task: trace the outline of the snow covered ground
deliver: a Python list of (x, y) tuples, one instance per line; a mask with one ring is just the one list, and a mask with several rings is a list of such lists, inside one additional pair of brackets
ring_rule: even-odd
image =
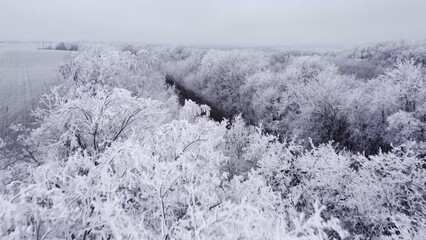
[(59, 64), (71, 56), (72, 52), (60, 51), (38, 50), (34, 47), (28, 45), (12, 44), (0, 44), (0, 136), (4, 135), (4, 130), (11, 123), (24, 123), (28, 122), (30, 110), (34, 108), (37, 104), (41, 95), (49, 91), (51, 87), (59, 82), (58, 68)]

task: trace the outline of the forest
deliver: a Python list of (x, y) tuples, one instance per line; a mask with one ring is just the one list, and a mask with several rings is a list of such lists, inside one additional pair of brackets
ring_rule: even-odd
[[(119, 46), (99, 44), (86, 44), (78, 47), (78, 53), (57, 68), (62, 81), (40, 99), (40, 106), (32, 112), (32, 124), (13, 124), (4, 139), (0, 139), (0, 239), (288, 239), (293, 240), (324, 239), (426, 239), (426, 42), (399, 41), (382, 43), (337, 50), (285, 49), (277, 48), (213, 49), (176, 46)], [(179, 92), (184, 90), (192, 94), (192, 99), (179, 99)]]

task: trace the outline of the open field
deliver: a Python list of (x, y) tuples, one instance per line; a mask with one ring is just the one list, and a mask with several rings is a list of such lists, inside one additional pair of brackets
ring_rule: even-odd
[(41, 95), (49, 91), (51, 87), (59, 82), (59, 78), (57, 69), (59, 64), (70, 56), (70, 52), (60, 51), (47, 51), (31, 49), (31, 47), (24, 47), (18, 50), (16, 46), (8, 47), (3, 44), (0, 48), (0, 137), (6, 127), (11, 123), (24, 123), (28, 121), (30, 110), (36, 106)]

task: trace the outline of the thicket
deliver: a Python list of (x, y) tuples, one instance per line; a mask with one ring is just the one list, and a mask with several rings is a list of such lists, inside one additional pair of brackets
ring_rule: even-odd
[[(9, 150), (7, 141), (0, 141), (2, 165), (0, 172), (0, 237), (6, 239), (352, 239), (423, 239), (426, 234), (426, 193), (423, 131), (424, 125), (423, 68), (412, 60), (398, 61), (395, 67), (375, 79), (363, 80), (339, 73), (339, 68), (319, 56), (279, 57), (279, 55), (247, 50), (229, 51), (176, 48), (141, 50), (134, 53), (104, 46), (91, 46), (85, 48), (72, 60), (61, 66), (60, 71), (64, 82), (42, 98), (43, 105), (33, 113), (37, 121), (30, 130), (18, 125), (13, 127), (19, 133), (20, 149)], [(227, 121), (216, 122), (209, 119), (209, 107), (188, 100), (183, 107), (178, 105), (176, 94), (164, 84), (165, 74), (171, 74), (187, 87), (197, 91), (217, 106), (236, 115), (230, 126)], [(387, 152), (378, 150), (383, 144)]]
[[(395, 45), (374, 45), (366, 50), (358, 49), (327, 54), (319, 54), (287, 51), (273, 53), (254, 50), (203, 50), (179, 47), (151, 50), (160, 62), (160, 69), (186, 88), (197, 93), (214, 107), (219, 109), (227, 116), (236, 116), (240, 113), (248, 123), (260, 126), (266, 131), (286, 140), (296, 137), (302, 140), (312, 139), (315, 144), (333, 142), (340, 147), (355, 152), (363, 152), (367, 155), (376, 154), (381, 150), (389, 152), (392, 144), (397, 145), (407, 140), (423, 141), (425, 124), (425, 93), (426, 79), (421, 59), (423, 48), (419, 47), (417, 53), (412, 44), (405, 47), (404, 43), (395, 43)], [(375, 65), (388, 66), (382, 73), (376, 72)], [(412, 131), (402, 128), (403, 122), (409, 123)], [(365, 60), (360, 63), (352, 59), (357, 56)], [(360, 78), (359, 76), (377, 76), (370, 78)], [(348, 67), (348, 63), (358, 67)], [(360, 54), (367, 51), (371, 54)], [(388, 57), (387, 52), (392, 52)]]

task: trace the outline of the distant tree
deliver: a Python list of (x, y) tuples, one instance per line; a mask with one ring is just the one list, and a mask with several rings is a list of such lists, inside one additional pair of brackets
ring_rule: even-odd
[(61, 42), (55, 46), (55, 50), (65, 50), (63, 51), (68, 50), (64, 42)]
[(123, 47), (122, 50), (124, 52), (129, 52), (135, 55), (141, 50), (140, 47), (135, 46), (131, 45), (127, 45)]
[(78, 51), (79, 47), (77, 44), (70, 44), (69, 48), (67, 49), (70, 51)]

